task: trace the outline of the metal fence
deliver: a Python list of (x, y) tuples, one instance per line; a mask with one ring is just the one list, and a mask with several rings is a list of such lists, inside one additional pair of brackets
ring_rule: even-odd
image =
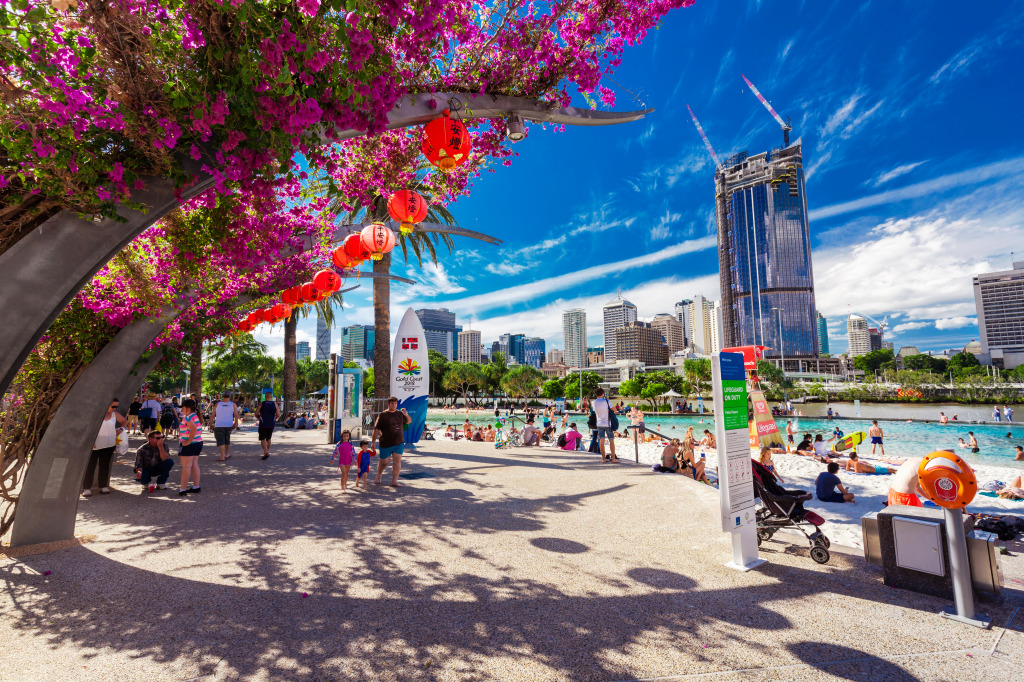
[(387, 410), (387, 406), (388, 398), (381, 398), (365, 397), (363, 403), (362, 433), (366, 437), (372, 439), (373, 426), (379, 414)]

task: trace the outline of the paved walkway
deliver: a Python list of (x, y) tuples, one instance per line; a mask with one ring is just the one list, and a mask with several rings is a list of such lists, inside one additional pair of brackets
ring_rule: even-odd
[(278, 435), (273, 459), (260, 461), (254, 433), (246, 431), (226, 465), (203, 458), (203, 493), (181, 500), (169, 490), (148, 497), (129, 480), (129, 464), (115, 466), (115, 493), (81, 501), (78, 533), (97, 536), (83, 546), (16, 559), (0, 556), (0, 646), (5, 653), (0, 675), (5, 680), (251, 679), (256, 680), (569, 680), (690, 679), (881, 680), (1018, 679), (1024, 656), (1020, 591), (1012, 591), (1002, 607), (986, 606), (998, 627), (985, 632), (939, 618), (940, 600), (883, 587), (879, 573), (855, 556), (834, 554), (830, 565), (818, 566), (801, 547), (766, 542), (767, 567), (744, 575), (722, 567), (729, 558), (728, 538), (717, 531), (714, 490), (632, 465), (600, 465), (592, 455), (547, 450), (496, 451), (491, 444), (439, 442), (407, 458), (407, 487), (341, 495), (322, 431)]

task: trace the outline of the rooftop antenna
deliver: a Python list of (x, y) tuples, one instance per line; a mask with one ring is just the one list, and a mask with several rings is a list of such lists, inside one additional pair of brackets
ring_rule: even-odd
[(741, 74), (741, 76), (747, 85), (762, 104), (779, 124), (784, 134), (784, 146), (789, 147), (789, 134), (792, 129), (788, 122), (783, 120), (770, 104), (754, 85), (745, 75)]
[(696, 127), (709, 153), (713, 159), (715, 164), (716, 170), (722, 166), (720, 161), (705, 133), (701, 125), (688, 104), (687, 103), (687, 108)]

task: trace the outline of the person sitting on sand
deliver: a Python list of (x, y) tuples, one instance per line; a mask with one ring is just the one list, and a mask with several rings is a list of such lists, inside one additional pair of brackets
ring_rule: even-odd
[(897, 469), (880, 465), (873, 465), (859, 461), (857, 453), (851, 453), (848, 460), (845, 465), (845, 470), (851, 472), (869, 474), (894, 474)]
[(577, 431), (575, 421), (568, 428), (565, 433), (565, 444), (562, 449), (574, 451), (583, 437), (581, 433)]
[(698, 445), (711, 449), (716, 449), (717, 447), (715, 437), (708, 429), (703, 430), (704, 436)]
[(919, 484), (918, 471), (922, 458), (909, 458), (899, 467), (890, 483), (888, 495), (888, 506), (901, 505), (922, 507), (923, 505), (917, 495), (924, 493)]
[(843, 485), (837, 474), (839, 467), (838, 463), (830, 462), (827, 466), (827, 471), (820, 473), (816, 480), (816, 496), (818, 500), (831, 503), (839, 503), (854, 502), (854, 494), (849, 492)]
[(680, 450), (680, 440), (674, 437), (667, 446), (663, 450), (661, 457), (661, 464), (655, 468), (656, 471), (664, 473), (676, 473), (679, 469), (679, 465), (677, 460)]
[(527, 425), (524, 427), (522, 441), (523, 446), (539, 446), (541, 442), (541, 430), (534, 426), (534, 420), (532, 416), (527, 421)]
[(805, 433), (801, 442), (796, 446), (796, 454), (805, 455), (813, 455), (813, 439), (811, 433)]
[(772, 457), (772, 448), (765, 446), (761, 448), (761, 449), (758, 461), (777, 478), (780, 483), (784, 483), (784, 482), (781, 476), (776, 470)]
[(814, 457), (820, 461), (824, 461), (829, 458), (830, 454), (826, 443), (821, 434), (816, 434), (813, 444)]
[(467, 418), (464, 423), (462, 428), (463, 430), (463, 434), (466, 438), (470, 438), (472, 434), (472, 426)]
[(705, 475), (705, 463), (703, 458), (695, 458), (692, 439), (684, 439), (679, 453), (677, 459), (679, 463), (679, 473), (691, 476), (696, 481), (708, 483), (708, 481)]

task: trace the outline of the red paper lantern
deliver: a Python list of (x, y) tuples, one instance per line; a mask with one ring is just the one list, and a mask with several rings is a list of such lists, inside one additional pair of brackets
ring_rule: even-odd
[(308, 282), (301, 285), (300, 301), (303, 303), (311, 303), (316, 301), (317, 290), (312, 282)]
[(251, 311), (246, 319), (250, 327), (250, 328), (254, 328), (259, 323), (259, 319), (257, 318), (256, 311)]
[(316, 273), (313, 279), (314, 286), (319, 290), (327, 294), (331, 294), (339, 290), (341, 286), (341, 277), (333, 271), (324, 269)]
[(388, 211), (391, 218), (400, 223), (400, 232), (407, 235), (413, 232), (414, 224), (424, 220), (428, 211), (428, 205), (425, 199), (415, 191), (409, 190), (399, 190), (391, 195), (388, 204)]
[(334, 266), (340, 269), (348, 269), (354, 267), (355, 264), (345, 251), (344, 246), (339, 246), (332, 252), (332, 262)]
[(360, 233), (355, 233), (346, 237), (343, 243), (343, 248), (346, 255), (352, 260), (354, 265), (370, 257), (370, 254), (362, 243)]
[(450, 110), (445, 109), (440, 117), (429, 122), (424, 127), (424, 132), (421, 144), (421, 150), (431, 164), (445, 171), (462, 164), (467, 160), (472, 146), (471, 138), (467, 129), (461, 121), (450, 118)]
[(291, 311), (291, 307), (283, 303), (279, 303), (272, 306), (271, 310), (275, 318), (279, 320), (286, 319), (289, 315)]
[(380, 260), (384, 254), (389, 252), (394, 248), (396, 240), (393, 231), (383, 224), (375, 223), (363, 228), (361, 235), (361, 240), (364, 247), (370, 254), (370, 257), (374, 260)]
[(290, 306), (295, 304), (293, 297), (293, 292), (291, 288), (283, 290), (280, 296), (282, 303)]

